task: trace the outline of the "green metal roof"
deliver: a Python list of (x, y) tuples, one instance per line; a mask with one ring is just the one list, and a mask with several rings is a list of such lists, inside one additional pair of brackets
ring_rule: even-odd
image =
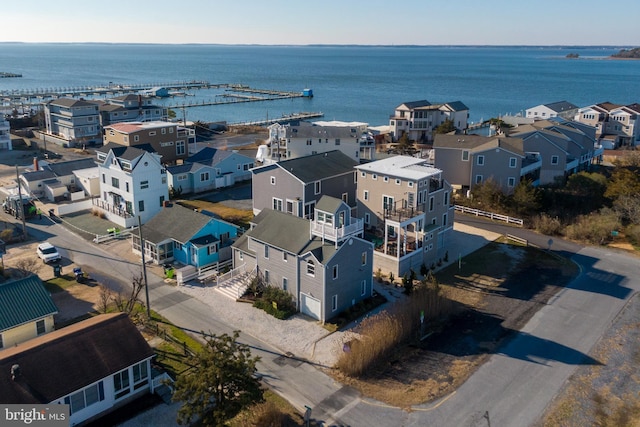
[(28, 277), (0, 284), (0, 332), (50, 315), (56, 314), (58, 310), (53, 301), (49, 293), (45, 288), (39, 277), (33, 275)]

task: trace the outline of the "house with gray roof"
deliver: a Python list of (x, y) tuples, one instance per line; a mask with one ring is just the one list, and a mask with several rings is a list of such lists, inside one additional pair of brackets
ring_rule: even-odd
[(138, 225), (138, 216), (141, 223), (145, 223), (160, 211), (165, 201), (169, 199), (166, 168), (161, 162), (161, 156), (153, 151), (152, 146), (141, 146), (133, 147), (110, 143), (96, 150), (97, 161), (100, 177), (100, 197), (92, 199), (93, 207), (103, 212), (108, 220), (124, 228), (128, 228)]
[(66, 98), (60, 98), (49, 101), (44, 104), (44, 116), (45, 120), (47, 141), (55, 141), (62, 145), (72, 147), (99, 144), (102, 140), (99, 111), (99, 103), (97, 102), (80, 99)]
[(86, 424), (144, 395), (155, 391), (162, 376), (150, 365), (155, 353), (134, 324), (125, 313), (99, 315), (35, 338), (0, 351), (0, 401), (4, 404), (16, 404), (27, 406), (34, 404), (56, 405), (69, 404), (69, 419), (65, 421), (71, 426)]
[(372, 296), (373, 254), (373, 245), (362, 238), (364, 229), (362, 220), (350, 215), (351, 208), (340, 199), (323, 196), (314, 207), (313, 220), (302, 218), (267, 208), (262, 210), (254, 219), (254, 225), (233, 246), (234, 268), (253, 272), (267, 284), (288, 291), (291, 295), (299, 311), (315, 319), (325, 322), (362, 300)]
[(544, 120), (556, 117), (560, 117), (571, 120), (577, 112), (579, 107), (565, 100), (556, 102), (544, 104), (529, 108), (525, 110), (525, 117), (529, 119), (542, 119)]
[(54, 330), (54, 315), (59, 312), (49, 293), (38, 276), (32, 275), (28, 277), (0, 283), (0, 351), (26, 341)]
[(442, 171), (443, 177), (453, 188), (464, 193), (475, 185), (491, 180), (499, 186), (505, 194), (511, 194), (521, 180), (528, 180), (534, 185), (538, 184), (541, 165), (541, 160), (538, 153), (525, 153), (523, 140), (520, 138), (501, 136), (464, 135), (460, 134), (454, 135), (437, 134), (433, 146), (435, 159), (434, 166)]
[(106, 102), (100, 104), (99, 109), (101, 124), (104, 127), (115, 123), (136, 121), (140, 122), (157, 121), (166, 121), (168, 116), (168, 109), (163, 106), (153, 104), (153, 99), (149, 97), (138, 94), (126, 94), (124, 95), (107, 99)]
[[(97, 169), (95, 159), (91, 158), (85, 158), (66, 161), (54, 162), (39, 162), (34, 158), (34, 170), (25, 172), (20, 175), (20, 183), (25, 192), (38, 198), (45, 199), (52, 202), (68, 198), (70, 193), (80, 190), (84, 190), (78, 177), (77, 172)], [(96, 195), (85, 192), (85, 196), (89, 196)]]
[(396, 107), (394, 113), (389, 120), (389, 124), (394, 141), (398, 141), (402, 136), (406, 134), (410, 141), (414, 141), (424, 143), (429, 143), (433, 141), (433, 130), (447, 120), (451, 121), (456, 129), (463, 131), (468, 128), (468, 122), (469, 108), (460, 101), (433, 104), (425, 99), (420, 101), (406, 102)]
[[(142, 226), (142, 236), (144, 241), (145, 259), (158, 264), (173, 263), (179, 266), (193, 266), (197, 269), (214, 265), (231, 259), (231, 251), (230, 247), (239, 234), (239, 227), (227, 222), (184, 207), (173, 203), (165, 203), (164, 207), (152, 218)], [(141, 255), (141, 244), (139, 235), (133, 234), (132, 239), (132, 246), (133, 252)]]
[(248, 180), (252, 178), (251, 170), (254, 166), (253, 159), (237, 152), (217, 149), (210, 147), (206, 147), (184, 160), (184, 164), (173, 166), (167, 168), (168, 185), (182, 194), (200, 193), (234, 185), (235, 183)]
[(315, 205), (323, 195), (334, 197), (343, 201), (354, 209), (356, 204), (356, 179), (354, 167), (360, 164), (336, 149), (328, 152), (315, 154), (294, 159), (286, 160), (252, 169), (252, 183), (253, 211), (255, 216), (263, 209), (269, 208), (301, 217), (312, 219), (315, 211)]

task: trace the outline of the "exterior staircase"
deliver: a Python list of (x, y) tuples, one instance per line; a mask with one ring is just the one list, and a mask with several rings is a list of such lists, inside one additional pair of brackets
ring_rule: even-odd
[(251, 280), (251, 272), (246, 272), (241, 275), (234, 277), (219, 283), (214, 288), (219, 292), (235, 301), (241, 296), (243, 295), (248, 287)]

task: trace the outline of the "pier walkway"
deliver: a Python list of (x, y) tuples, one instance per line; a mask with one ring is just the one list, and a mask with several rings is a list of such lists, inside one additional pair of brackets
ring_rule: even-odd
[(299, 120), (304, 120), (314, 118), (319, 118), (324, 116), (323, 112), (299, 112), (301, 113), (285, 114), (280, 117), (258, 121), (231, 123), (229, 125), (243, 126), (241, 125), (250, 126), (263, 126), (272, 124), (277, 123), (286, 123)]

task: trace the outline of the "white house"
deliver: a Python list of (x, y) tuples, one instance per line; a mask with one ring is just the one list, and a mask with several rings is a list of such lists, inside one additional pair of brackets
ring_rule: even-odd
[(95, 207), (103, 211), (109, 221), (126, 228), (137, 225), (139, 216), (142, 224), (157, 214), (162, 208), (164, 201), (169, 199), (166, 170), (161, 163), (161, 156), (151, 151), (146, 151), (139, 147), (129, 147), (111, 143), (96, 150), (100, 177), (100, 196), (93, 201)]
[(10, 123), (4, 119), (0, 119), (0, 150), (7, 150), (12, 151), (12, 144), (10, 136)]
[(526, 115), (526, 118), (533, 119), (547, 119), (555, 117), (560, 117), (571, 120), (578, 111), (578, 106), (566, 101), (555, 102), (547, 104), (543, 104), (530, 108), (525, 111)]
[(394, 113), (390, 118), (389, 124), (392, 132), (393, 137), (396, 141), (406, 133), (411, 141), (425, 142), (429, 142), (433, 141), (433, 130), (447, 120), (452, 122), (456, 129), (460, 130), (464, 130), (468, 128), (468, 122), (469, 110), (467, 106), (460, 101), (438, 104), (433, 104), (426, 100), (407, 102), (397, 106)]
[(0, 402), (7, 404), (68, 404), (70, 408), (69, 425), (73, 426), (95, 420), (101, 416), (154, 390), (154, 378), (150, 362), (154, 353), (134, 324), (125, 313), (99, 315), (19, 344), (0, 352)]

